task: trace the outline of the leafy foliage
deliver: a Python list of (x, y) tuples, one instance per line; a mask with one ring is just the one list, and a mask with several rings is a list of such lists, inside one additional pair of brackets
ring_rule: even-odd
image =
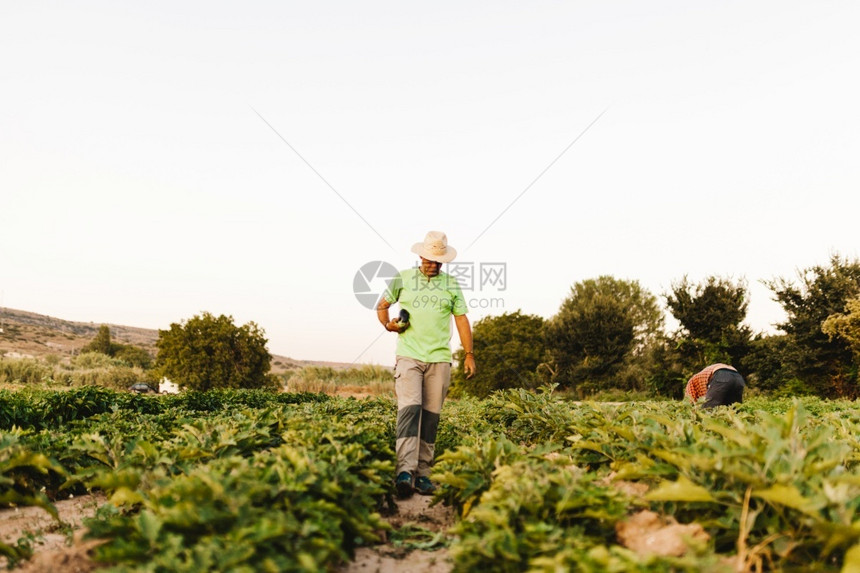
[(79, 354), (73, 358), (71, 362), (73, 367), (77, 369), (117, 368), (125, 366), (124, 362), (107, 354), (96, 351), (86, 351)]
[(181, 323), (172, 323), (169, 330), (159, 330), (157, 365), (156, 369), (159, 374), (167, 377), (182, 387), (195, 390), (206, 390), (214, 388), (260, 388), (271, 387), (276, 383), (269, 373), (272, 358), (266, 348), (267, 340), (263, 331), (253, 321), (238, 328), (230, 316), (221, 315), (216, 317), (209, 313), (204, 313)]
[(485, 317), (476, 322), (473, 327), (474, 351), (480, 358), (480, 368), (473, 378), (466, 380), (463, 365), (465, 357), (461, 348), (455, 356), (457, 367), (452, 376), (452, 385), (454, 392), (461, 391), (471, 395), (482, 397), (495, 390), (510, 388), (532, 388), (538, 386), (537, 367), (547, 360), (543, 333), (544, 321), (540, 316), (523, 314), (519, 311), (499, 315)]
[(860, 363), (860, 298), (854, 298), (846, 301), (845, 313), (837, 313), (829, 316), (822, 325), (822, 332), (828, 335), (830, 339), (839, 338), (848, 344), (855, 356), (855, 363)]
[(693, 286), (686, 277), (672, 285), (671, 292), (665, 295), (667, 306), (682, 328), (682, 333), (675, 337), (687, 373), (691, 374), (705, 365), (717, 362), (740, 364), (749, 351), (751, 331), (743, 322), (746, 317), (748, 304), (746, 283), (742, 281), (735, 283), (727, 279), (710, 276), (702, 283)]
[(152, 357), (145, 349), (131, 345), (126, 345), (112, 342), (109, 325), (101, 325), (96, 335), (93, 340), (81, 349), (81, 353), (99, 353), (107, 356), (114, 357), (129, 366), (135, 366), (143, 368), (149, 368), (152, 364)]
[(66, 387), (78, 387), (93, 385), (116, 389), (127, 389), (132, 383), (152, 381), (147, 372), (137, 367), (129, 367), (125, 362), (100, 353), (88, 352), (75, 357), (72, 362), (72, 366), (42, 362), (38, 360), (25, 358), (18, 359), (0, 358), (0, 382), (49, 387), (59, 386)]
[(55, 370), (52, 366), (37, 360), (30, 358), (12, 359), (0, 357), (0, 382), (9, 383), (31, 384), (38, 383), (50, 378)]
[(60, 392), (44, 390), (13, 392), (0, 389), (0, 429), (22, 428), (36, 430), (60, 428), (69, 423), (81, 421), (101, 414), (114, 413), (125, 415), (132, 413), (159, 415), (176, 410), (198, 413), (220, 412), (224, 410), (246, 407), (260, 408), (309, 403), (325, 403), (330, 399), (326, 394), (284, 393), (278, 394), (263, 390), (249, 390), (238, 392), (234, 390), (190, 391), (175, 395), (151, 396), (125, 392), (116, 392), (102, 387), (88, 386)]
[[(592, 476), (568, 467), (569, 459), (548, 457), (542, 450), (524, 452), (511, 445), (490, 443), (483, 447), (460, 449), (444, 456), (439, 465), (446, 470), (438, 479), (443, 485), (443, 494), (456, 497), (466, 496), (462, 510), (463, 518), (452, 531), (462, 539), (452, 547), (452, 555), (459, 570), (480, 570), (492, 564), (493, 571), (539, 570), (545, 560), (556, 561), (561, 555), (571, 552), (577, 555), (565, 559), (567, 567), (553, 569), (560, 570), (569, 569), (592, 547), (614, 537), (614, 524), (626, 516), (629, 502), (625, 495), (607, 485), (597, 485)], [(487, 478), (479, 497), (475, 498), (474, 485), (460, 477), (470, 475), (470, 467), (487, 468), (489, 462), (491, 471)], [(506, 453), (503, 457), (497, 457), (497, 447)]]
[[(785, 357), (789, 362), (783, 375), (792, 378), (802, 380), (818, 395), (826, 397), (860, 397), (857, 375), (858, 367), (850, 344), (845, 338), (838, 336), (832, 338), (822, 331), (822, 325), (832, 316), (845, 314), (849, 301), (860, 296), (860, 261), (844, 259), (834, 254), (828, 266), (815, 265), (799, 274), (799, 285), (782, 277), (767, 283), (786, 312), (788, 320), (778, 326), (787, 334), (787, 343), (791, 350)], [(769, 383), (774, 385), (787, 381), (783, 379)]]
[(152, 357), (146, 349), (132, 345), (113, 344), (114, 350), (112, 355), (116, 358), (129, 365), (146, 369), (151, 368), (153, 361)]
[[(857, 563), (860, 533), (860, 412), (855, 402), (807, 399), (749, 399), (736, 409), (722, 408), (704, 412), (678, 402), (574, 403), (547, 387), (535, 392), (522, 389), (501, 390), (482, 400), (471, 397), (445, 403), (437, 444), (440, 453), (433, 477), (440, 485), (436, 500), (454, 506), (460, 519), (444, 538), (409, 530), (390, 537), (417, 546), (447, 545), (457, 570), (528, 571), (720, 571), (730, 558), (742, 570), (834, 570)], [(396, 407), (392, 399), (359, 400), (247, 390), (222, 390), (167, 396), (144, 396), (93, 389), (63, 392), (0, 392), (0, 414), (7, 419), (49, 417), (26, 430), (0, 432), (0, 497), (14, 491), (18, 504), (40, 503), (50, 512), (50, 501), (70, 491), (102, 490), (110, 500), (86, 526), (103, 543), (96, 557), (120, 570), (240, 570), (323, 571), (351, 558), (357, 547), (377, 542), (388, 527), (379, 516), (393, 492)], [(711, 541), (692, 543), (683, 557), (642, 556), (618, 544), (614, 525), (644, 508), (705, 528)], [(0, 548), (17, 560), (27, 557), (27, 544)], [(638, 484), (649, 491), (634, 495), (617, 484)]]
[(81, 349), (82, 353), (96, 352), (110, 356), (113, 350), (109, 325), (101, 325), (96, 335), (93, 340)]
[(108, 536), (112, 540), (100, 549), (100, 559), (122, 563), (150, 563), (173, 571), (210, 570), (230, 570), (238, 566), (280, 570), (317, 569), (349, 558), (355, 545), (378, 539), (377, 532), (384, 528), (379, 515), (373, 512), (374, 499), (384, 493), (383, 477), (392, 471), (391, 462), (375, 461), (370, 452), (354, 442), (354, 434), (343, 427), (326, 434), (303, 435), (299, 432), (285, 436), (287, 442), (275, 448), (258, 451), (248, 458), (225, 454), (169, 479), (156, 479), (152, 488), (139, 495), (129, 488), (116, 488), (111, 499), (142, 505), (139, 512), (120, 512), (89, 524), (95, 536)]
[(615, 379), (658, 333), (662, 324), (662, 315), (655, 297), (635, 281), (619, 280), (608, 275), (574, 284), (556, 316), (548, 322), (546, 330), (547, 344), (556, 367), (554, 379), (563, 387), (577, 388), (587, 382), (596, 385)]
[[(467, 569), (491, 565), (499, 570), (539, 570), (552, 564), (555, 569), (604, 570), (590, 559), (615, 564), (618, 570), (698, 571), (717, 562), (717, 555), (738, 550), (745, 567), (768, 562), (771, 569), (814, 568), (816, 563), (834, 567), (860, 539), (860, 533), (852, 526), (860, 516), (858, 414), (855, 404), (788, 401), (749, 401), (737, 412), (727, 408), (708, 413), (670, 403), (566, 405), (548, 392), (540, 395), (519, 391), (496, 395), (487, 408), (503, 426), (506, 436), (463, 446), (441, 457), (435, 476), (443, 485), (441, 495), (459, 507), (464, 517), (456, 530), (463, 538), (452, 549), (458, 564)], [(645, 504), (684, 523), (696, 521), (713, 537), (709, 548), (698, 547), (683, 558), (641, 558), (611, 545), (612, 534), (604, 528), (623, 516), (603, 480), (610, 477), (615, 480), (635, 480), (651, 486), (645, 498), (627, 500), (626, 507), (631, 508)], [(551, 484), (567, 482), (563, 500), (572, 501), (583, 517), (565, 523)], [(568, 469), (564, 476), (554, 476), (553, 463)], [(523, 451), (507, 439), (536, 445)], [(568, 435), (566, 448), (556, 441), (561, 431)], [(598, 516), (592, 527), (587, 519)]]
[(672, 285), (671, 293), (665, 295), (668, 307), (673, 315), (692, 338), (710, 341), (719, 341), (727, 329), (737, 328), (746, 317), (748, 302), (746, 298), (746, 285), (742, 282), (735, 284), (728, 280), (711, 276), (702, 284), (692, 286), (686, 276), (682, 280)]
[(795, 376), (793, 366), (799, 360), (797, 347), (792, 342), (792, 338), (785, 334), (768, 334), (755, 336), (750, 342), (750, 351), (741, 363), (742, 370), (751, 374), (746, 377), (751, 386), (773, 396), (796, 396), (815, 395), (815, 390)]
[[(21, 432), (16, 431), (7, 433), (0, 432), (0, 508), (11, 506), (34, 506), (42, 508), (59, 522), (57, 510), (40, 487), (42, 479), (51, 475), (62, 476), (65, 472), (61, 466), (43, 454), (33, 450), (20, 443)], [(29, 544), (20, 542), (11, 545), (0, 539), (0, 555), (6, 557), (10, 565), (30, 557), (32, 550)]]

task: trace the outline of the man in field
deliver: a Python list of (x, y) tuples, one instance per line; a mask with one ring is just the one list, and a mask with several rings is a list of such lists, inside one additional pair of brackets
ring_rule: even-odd
[(708, 366), (690, 378), (686, 385), (685, 394), (695, 406), (701, 397), (705, 398), (703, 408), (711, 408), (722, 405), (729, 405), (742, 402), (745, 382), (742, 376), (731, 366), (719, 362)]
[[(421, 266), (400, 272), (391, 282), (377, 305), (378, 319), (387, 331), (398, 333), (395, 373), (395, 391), (397, 399), (396, 449), (397, 459), (395, 486), (399, 497), (410, 497), (415, 491), (423, 495), (430, 495), (436, 490), (429, 477), (434, 457), (436, 435), (442, 406), (450, 385), (452, 353), (450, 347), (452, 315), (465, 354), (464, 369), (468, 379), (476, 372), (470, 324), (466, 315), (467, 306), (459, 285), (454, 277), (441, 272), (441, 265), (455, 259), (456, 250), (448, 245), (445, 233), (430, 231), (422, 243), (416, 243), (411, 250), (421, 258)], [(408, 322), (389, 318), (389, 307), (396, 302), (409, 313)]]

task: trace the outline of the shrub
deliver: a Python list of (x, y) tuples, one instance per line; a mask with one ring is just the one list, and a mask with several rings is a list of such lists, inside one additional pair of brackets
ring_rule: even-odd
[(115, 358), (103, 353), (95, 351), (90, 351), (79, 354), (72, 361), (72, 365), (77, 368), (85, 369), (106, 368), (125, 367), (126, 365), (122, 360)]
[(51, 378), (54, 370), (51, 366), (35, 359), (28, 358), (18, 359), (5, 358), (0, 358), (0, 382), (7, 383), (32, 384), (37, 384)]
[(252, 322), (239, 327), (234, 324), (232, 317), (223, 315), (217, 317), (205, 312), (184, 322), (171, 324), (169, 330), (159, 330), (157, 365), (157, 375), (167, 377), (186, 389), (205, 390), (216, 388), (262, 388), (274, 386), (275, 380), (269, 373), (272, 357), (266, 348), (267, 340), (262, 329)]
[(511, 388), (533, 388), (539, 385), (536, 373), (538, 365), (548, 360), (543, 337), (544, 320), (540, 316), (523, 314), (519, 311), (498, 316), (485, 317), (474, 324), (474, 350), (479, 366), (476, 374), (470, 380), (465, 379), (464, 365), (465, 354), (461, 348), (454, 356), (457, 366), (452, 377), (452, 393), (456, 395), (460, 391), (476, 396), (483, 397), (496, 390)]
[(291, 392), (312, 392), (335, 393), (346, 390), (360, 391), (375, 395), (393, 392), (394, 386), (392, 370), (388, 367), (377, 365), (362, 365), (358, 367), (343, 369), (337, 369), (325, 366), (306, 366), (299, 370), (294, 370), (284, 373), (282, 380), (287, 390)]

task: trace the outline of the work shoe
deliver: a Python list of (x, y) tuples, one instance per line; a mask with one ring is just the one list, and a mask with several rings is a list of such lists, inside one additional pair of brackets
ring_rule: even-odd
[(395, 481), (395, 487), (398, 497), (403, 498), (407, 498), (412, 496), (414, 492), (412, 476), (409, 472), (404, 471), (404, 472), (399, 473)]
[(436, 491), (436, 487), (427, 476), (421, 476), (417, 478), (415, 485), (415, 489), (419, 494), (424, 495), (431, 495)]

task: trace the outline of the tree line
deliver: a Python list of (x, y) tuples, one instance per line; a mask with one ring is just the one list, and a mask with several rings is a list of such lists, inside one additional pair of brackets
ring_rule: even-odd
[[(827, 265), (816, 265), (798, 272), (796, 277), (764, 281), (786, 313), (785, 321), (777, 325), (778, 333), (754, 333), (745, 322), (749, 301), (747, 281), (711, 276), (696, 284), (684, 276), (658, 297), (636, 282), (606, 275), (575, 283), (556, 314), (548, 319), (518, 311), (484, 318), (473, 324), (474, 350), (481, 363), (477, 375), (465, 381), (462, 350), (456, 352), (453, 391), (484, 396), (497, 389), (532, 388), (551, 382), (584, 398), (608, 389), (681, 399), (686, 379), (707, 364), (718, 362), (732, 364), (743, 374), (751, 388), (774, 395), (814, 395), (826, 398), (860, 398), (860, 260), (833, 255)], [(153, 362), (145, 350), (113, 343), (106, 325), (83, 351), (102, 353), (151, 370), (154, 375), (168, 377), (187, 389), (234, 388), (274, 388), (277, 384), (270, 372), (271, 360), (264, 331), (253, 322), (237, 327), (230, 316), (203, 313), (159, 331), (156, 356)], [(680, 326), (668, 332), (659, 298)]]
[(178, 323), (172, 323), (168, 329), (160, 330), (156, 345), (157, 353), (154, 359), (142, 348), (112, 342), (109, 327), (103, 324), (94, 339), (81, 350), (81, 354), (92, 353), (104, 354), (117, 359), (129, 365), (145, 368), (154, 379), (167, 378), (185, 389), (204, 391), (216, 388), (274, 389), (279, 384), (270, 372), (272, 357), (267, 348), (267, 339), (263, 330), (254, 321), (237, 327), (230, 315), (215, 316), (207, 311)]
[(798, 272), (796, 277), (763, 281), (786, 312), (786, 321), (776, 325), (778, 333), (754, 333), (745, 323), (749, 299), (747, 282), (713, 275), (696, 284), (684, 276), (659, 296), (680, 327), (669, 333), (665, 328), (665, 316), (657, 297), (635, 281), (603, 276), (575, 283), (556, 314), (548, 319), (519, 311), (483, 318), (474, 324), (474, 350), (481, 364), (477, 375), (466, 382), (462, 367), (462, 350), (455, 355), (454, 390), (482, 396), (501, 388), (533, 387), (550, 382), (584, 397), (610, 389), (681, 399), (686, 379), (709, 363), (721, 362), (733, 365), (744, 375), (750, 387), (776, 395), (815, 395), (826, 398), (859, 398), (858, 369), (860, 365), (860, 261), (833, 255), (827, 265), (816, 265)]

